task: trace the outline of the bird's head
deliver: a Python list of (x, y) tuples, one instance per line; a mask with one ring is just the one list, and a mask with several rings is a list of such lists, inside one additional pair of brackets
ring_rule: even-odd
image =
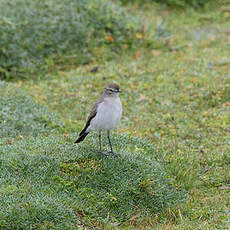
[(107, 85), (104, 89), (104, 93), (109, 96), (114, 96), (119, 94), (120, 93), (121, 93), (119, 85), (115, 83), (111, 83)]

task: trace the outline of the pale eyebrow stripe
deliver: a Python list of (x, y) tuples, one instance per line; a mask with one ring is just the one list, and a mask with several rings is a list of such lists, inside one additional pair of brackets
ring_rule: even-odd
[(107, 90), (116, 91), (118, 90), (111, 88), (106, 88)]

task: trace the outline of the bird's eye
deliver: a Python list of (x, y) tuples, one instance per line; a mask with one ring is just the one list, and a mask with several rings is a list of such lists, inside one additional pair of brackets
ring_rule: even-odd
[(106, 88), (107, 91), (112, 92), (117, 92), (117, 90), (110, 88)]

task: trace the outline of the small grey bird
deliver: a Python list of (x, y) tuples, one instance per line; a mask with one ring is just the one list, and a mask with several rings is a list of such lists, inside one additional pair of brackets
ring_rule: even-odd
[(110, 130), (115, 128), (119, 122), (121, 118), (122, 112), (122, 105), (119, 97), (120, 89), (119, 85), (118, 85), (114, 83), (110, 83), (105, 87), (103, 92), (99, 99), (97, 100), (92, 109), (89, 115), (85, 126), (83, 130), (80, 132), (79, 137), (74, 143), (78, 143), (84, 140), (87, 135), (92, 131), (98, 131), (99, 135), (99, 141), (100, 153), (102, 157), (104, 155), (102, 151), (101, 140), (101, 132), (103, 131), (107, 131), (107, 136), (111, 151), (112, 155), (113, 154), (113, 150), (112, 145), (110, 139)]

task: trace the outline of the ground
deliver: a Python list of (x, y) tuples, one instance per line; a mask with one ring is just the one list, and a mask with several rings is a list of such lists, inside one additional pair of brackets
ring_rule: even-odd
[[(95, 48), (94, 52), (98, 55), (93, 62), (87, 65), (74, 65), (62, 70), (57, 66), (58, 71), (49, 73), (37, 79), (16, 81), (12, 84), (24, 90), (38, 103), (44, 106), (48, 111), (56, 114), (59, 119), (64, 125), (59, 134), (68, 137), (73, 141), (76, 136), (70, 136), (78, 133), (84, 125), (85, 119), (93, 102), (98, 96), (108, 82), (119, 82), (122, 92), (121, 96), (124, 114), (115, 135), (128, 134), (149, 140), (154, 148), (154, 157), (165, 169), (175, 187), (187, 193), (187, 199), (180, 205), (150, 218), (141, 218), (138, 214), (124, 224), (124, 229), (138, 225), (144, 228), (167, 229), (229, 229), (230, 223), (230, 120), (230, 55), (230, 13), (221, 7), (184, 11), (168, 9), (157, 5), (152, 6), (147, 5), (143, 8), (133, 6), (129, 8), (130, 12), (143, 18), (143, 30), (136, 34), (136, 38), (140, 40), (136, 47), (129, 51), (126, 46), (121, 47), (119, 54), (109, 54), (101, 47)], [(92, 74), (91, 70), (97, 66), (99, 70)], [(146, 151), (145, 155), (152, 154)]]

